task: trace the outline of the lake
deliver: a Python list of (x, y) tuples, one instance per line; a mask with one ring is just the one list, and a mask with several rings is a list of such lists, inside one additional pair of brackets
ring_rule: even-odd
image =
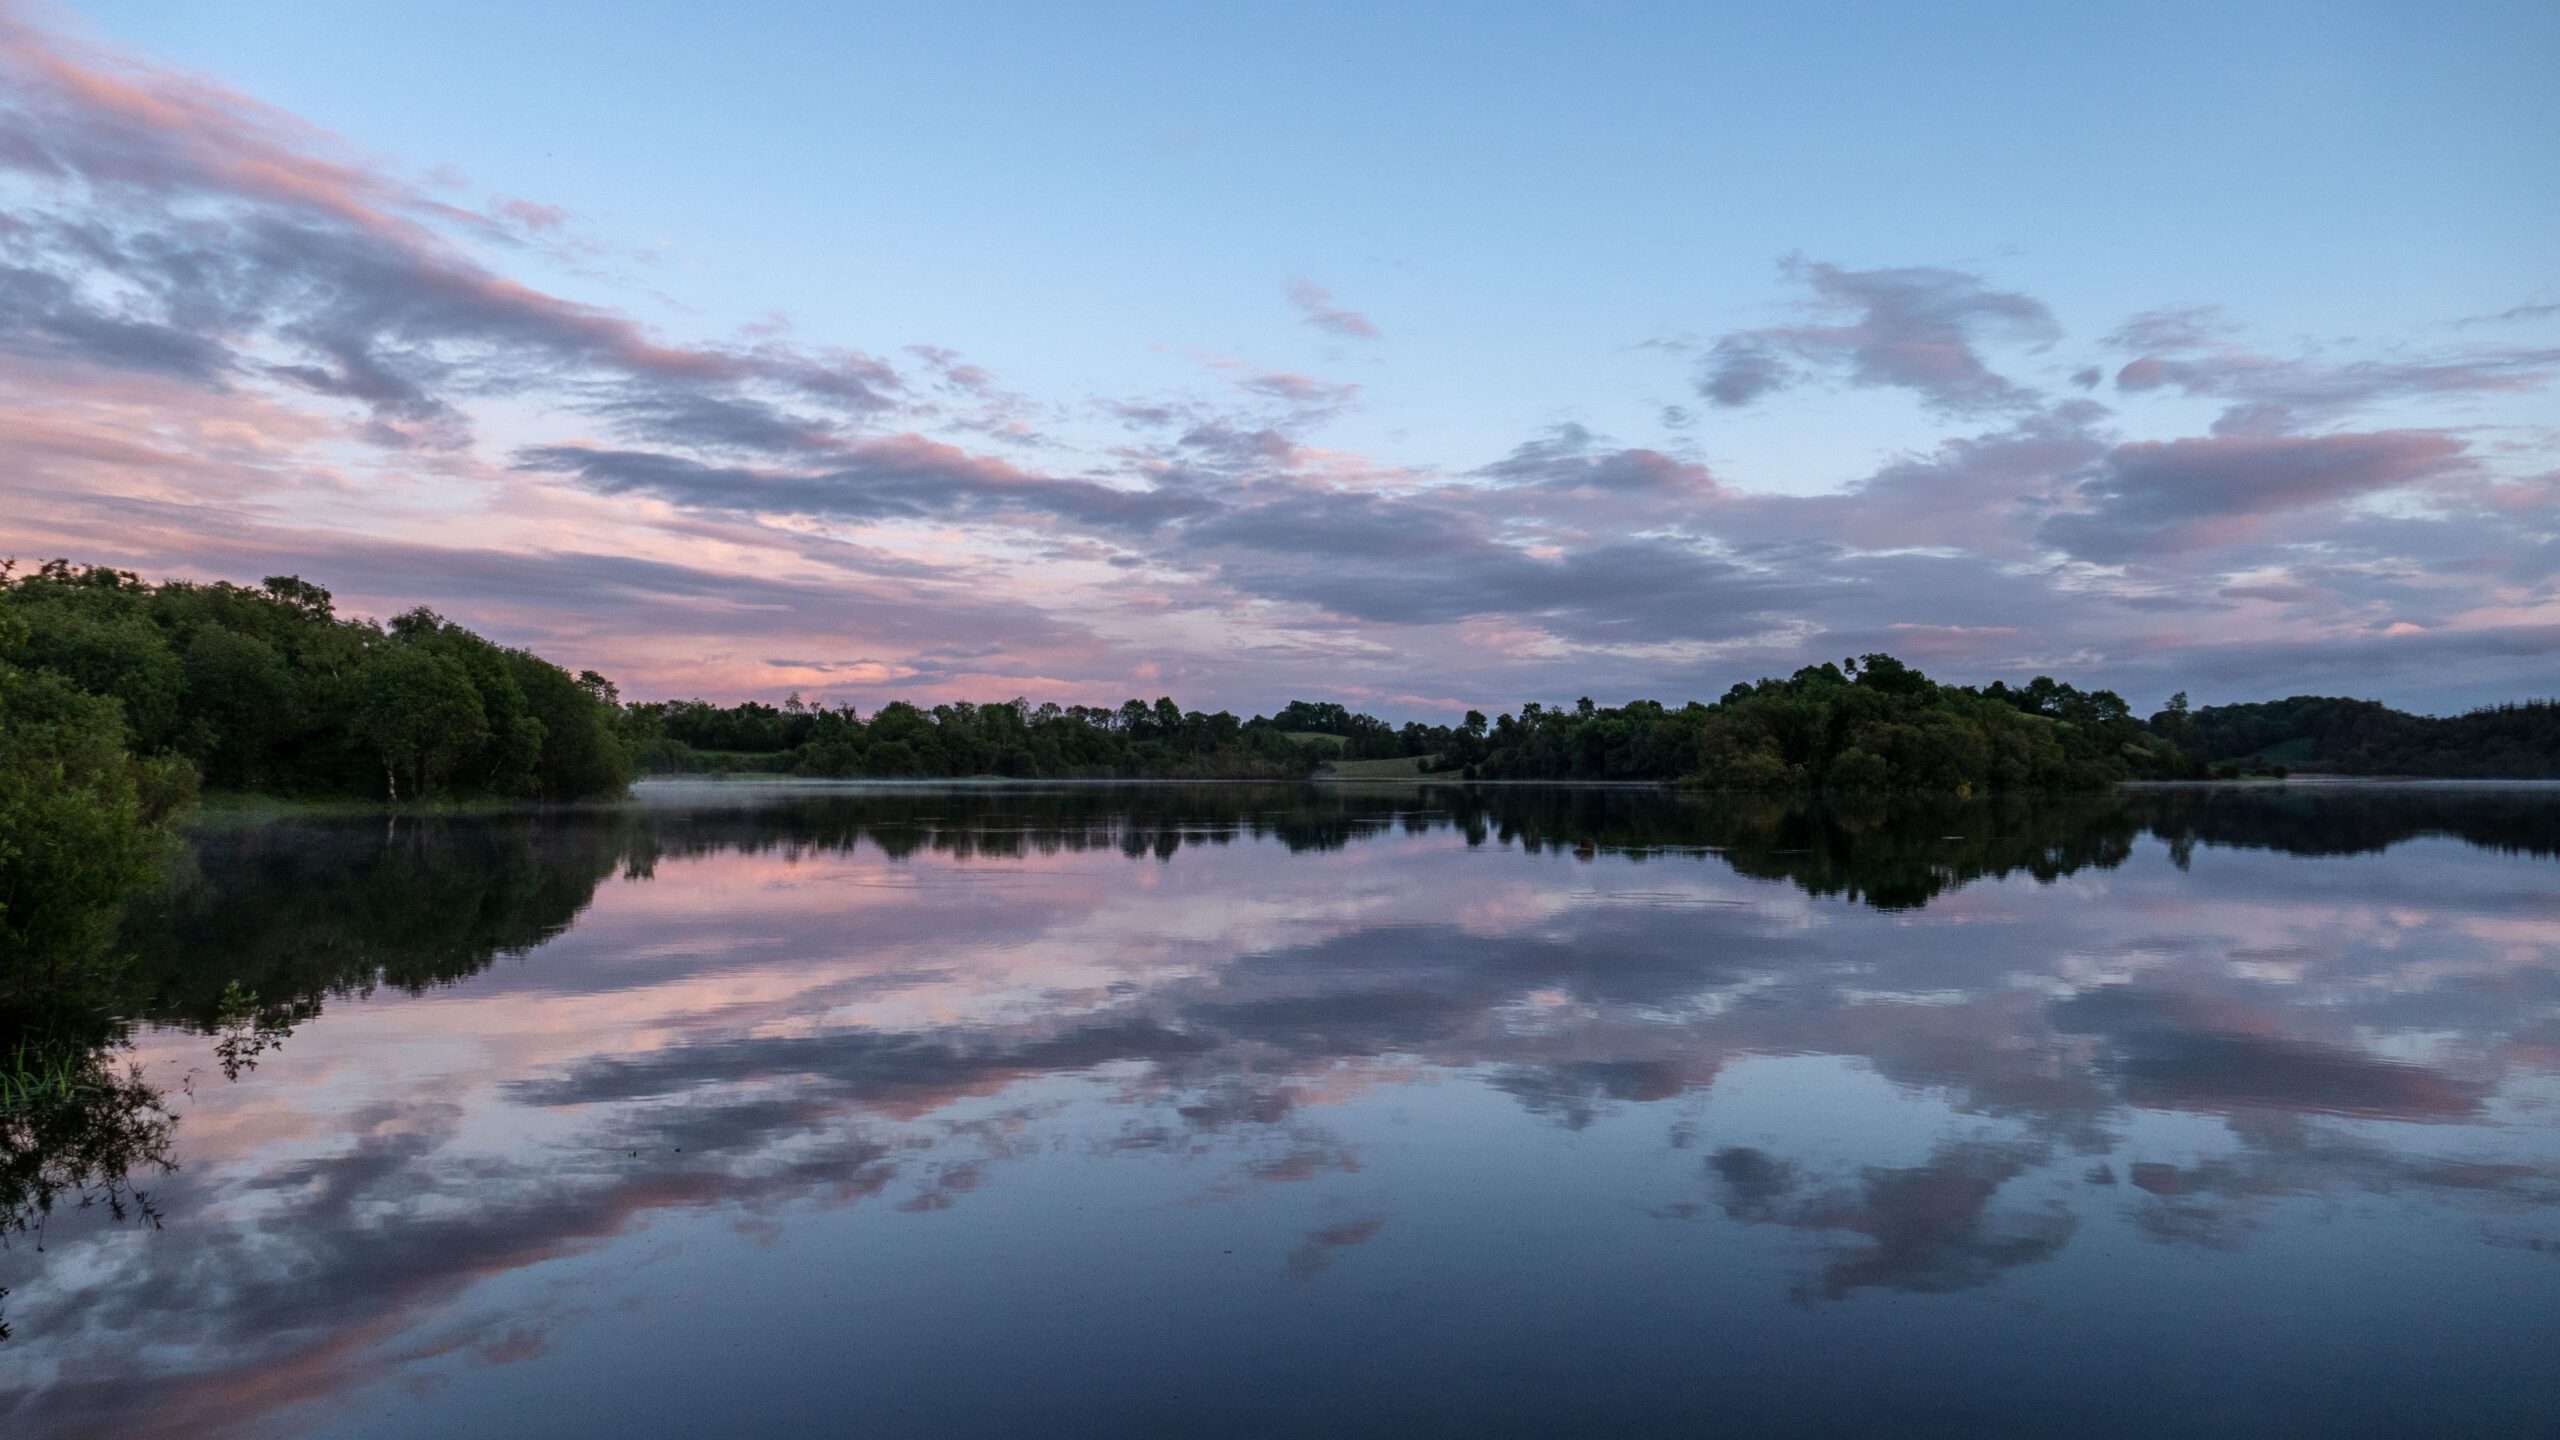
[(0, 1432), (13, 1436), (544, 1436), (2554, 1435), (2560, 1412), (2560, 789), (2318, 785), (2145, 790), (2077, 799), (1824, 806), (1627, 790), (1362, 786), (656, 786), (620, 808), (457, 817), (207, 818), (176, 880), (129, 916), (132, 1103), (171, 1123), (57, 1138), (47, 1164), (128, 1168), (0, 1250)]

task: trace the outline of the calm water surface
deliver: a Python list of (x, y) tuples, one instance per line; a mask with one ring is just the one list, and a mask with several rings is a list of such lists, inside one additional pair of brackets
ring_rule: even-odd
[(175, 1114), (167, 1174), (136, 1172), (160, 1223), (65, 1207), (1, 1254), (0, 1432), (12, 1436), (468, 1436), (2553, 1435), (2560, 1420), (2560, 791), (2524, 787), (2161, 791), (2082, 801), (1825, 810), (1628, 792), (1315, 788), (664, 788), (626, 809), (540, 816), (208, 824), (184, 879), (130, 925), (141, 978), (132, 1056)]

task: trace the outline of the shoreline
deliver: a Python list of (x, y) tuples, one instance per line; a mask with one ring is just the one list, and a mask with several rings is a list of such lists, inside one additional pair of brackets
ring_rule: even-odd
[[(835, 778), (736, 774), (661, 775), (638, 778), (622, 797), (552, 801), (484, 796), (420, 802), (327, 797), (295, 797), (219, 791), (203, 797), (179, 823), (187, 826), (293, 818), (443, 817), (615, 809), (661, 803), (685, 793), (858, 793), (1202, 787), (1283, 787), (1455, 789), (1535, 789), (1804, 798), (1823, 798), (1819, 792), (1687, 790), (1671, 782), (1561, 779), (1464, 779), (1442, 775), (1390, 776), (1319, 774), (1301, 777), (1168, 777), (1020, 778), (995, 776)], [(2560, 792), (2560, 778), (2296, 775), (2287, 777), (2214, 780), (2128, 780), (2110, 788), (2117, 791), (2333, 791), (2357, 789), (2463, 789)], [(2026, 791), (1976, 794), (1965, 799), (2084, 798), (2110, 791)], [(1832, 799), (1953, 799), (1951, 795), (1911, 792)]]

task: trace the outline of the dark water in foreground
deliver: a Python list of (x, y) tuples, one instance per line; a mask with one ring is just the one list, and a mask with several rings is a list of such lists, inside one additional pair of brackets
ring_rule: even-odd
[[(68, 1210), (0, 1255), (13, 1338), (0, 1347), (0, 1432), (10, 1436), (1405, 1435), (2554, 1435), (2560, 1417), (2560, 790), (2338, 788), (1844, 811), (1603, 792), (1157, 788), (655, 792), (633, 809), (539, 817), (226, 823), (200, 831), (188, 881), (136, 919), (138, 1058), (180, 1116), (151, 1227)], [(235, 982), (294, 1033), (228, 1081), (207, 1028)]]

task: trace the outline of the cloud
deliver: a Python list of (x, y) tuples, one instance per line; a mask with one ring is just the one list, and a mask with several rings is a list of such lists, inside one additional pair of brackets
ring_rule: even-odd
[[(1777, 1224), (1822, 1234), (1834, 1255), (1820, 1275), (1819, 1294), (1837, 1301), (1868, 1287), (1927, 1293), (1972, 1289), (1992, 1283), (2012, 1268), (2039, 1263), (2057, 1254), (2076, 1232), (2077, 1218), (2061, 1210), (2030, 1210), (2001, 1216), (1990, 1208), (1996, 1195), (2040, 1156), (2007, 1147), (1958, 1143), (1943, 1147), (1920, 1167), (1867, 1169), (1855, 1186), (1809, 1187), (1796, 1167), (1750, 1147), (1729, 1147), (1708, 1158), (1728, 1217), (1748, 1222)], [(1841, 1243), (1840, 1235), (1859, 1235), (1866, 1243)]]
[(2444, 685), (2449, 674), (2473, 677), (2464, 690), (2438, 691), (2488, 704), (2545, 689), (2554, 659), (2560, 659), (2560, 622), (2434, 628), (2180, 644), (2161, 664), (2162, 674), (2192, 676), (2234, 699), (2286, 693), (2340, 693), (2364, 696)]
[(644, 494), (682, 506), (753, 513), (775, 512), (845, 519), (924, 518), (964, 514), (1043, 514), (1110, 529), (1148, 530), (1180, 516), (1202, 514), (1211, 504), (1200, 496), (1165, 490), (1126, 490), (1083, 480), (1043, 477), (909, 433), (846, 445), (829, 456), (824, 469), (790, 470), (711, 464), (664, 452), (597, 449), (572, 445), (532, 446), (518, 452), (515, 463), (528, 470), (571, 475), (600, 494)]
[(1696, 380), (1698, 393), (1719, 406), (1740, 407), (1802, 381), (1806, 368), (1843, 372), (1852, 385), (1908, 388), (1937, 410), (1956, 415), (2012, 409), (2032, 403), (2034, 396), (1991, 370), (1976, 347), (1987, 338), (2046, 344), (2060, 329), (2043, 303), (2022, 294), (1991, 289), (1979, 276), (1949, 268), (1909, 267), (1854, 271), (1830, 264), (1792, 262), (1787, 269), (1811, 287), (1811, 309), (1849, 316), (1840, 323), (1783, 326), (1728, 333), (1713, 343)]
[(2231, 327), (2209, 310), (2152, 312), (2136, 317), (2109, 337), (2110, 345), (2139, 353), (2115, 372), (2115, 387), (2128, 395), (2165, 390), (2234, 402), (2216, 428), (2222, 433), (2280, 433), (2312, 420), (2348, 415), (2388, 400), (2520, 393), (2542, 388), (2560, 373), (2560, 348), (2474, 345), (2414, 356), (2327, 361), (2313, 357), (2275, 358), (2248, 349), (2230, 340)]
[(984, 368), (966, 361), (956, 352), (944, 347), (925, 345), (906, 346), (907, 352), (916, 356), (947, 384), (958, 390), (974, 394), (983, 394), (993, 387), (993, 378)]
[[(7, 21), (0, 45), (0, 444), (10, 545), (207, 578), (339, 566), (505, 635), (659, 687), (738, 698), (812, 679), (758, 663), (773, 652), (867, 657), (829, 682), (832, 699), (945, 698), (973, 683), (1064, 699), (1117, 699), (1139, 666), (1187, 701), (1252, 711), (1291, 693), (1334, 695), (1417, 717), (1562, 693), (1686, 698), (1829, 653), (1900, 647), (1969, 680), (2047, 670), (2125, 689), (2177, 690), (2248, 653), (2279, 674), (2359, 676), (2349, 656), (2387, 656), (2394, 701), (2441, 707), (2533, 680), (2525, 652), (2560, 605), (2560, 530), (2549, 429), (2464, 420), (2461, 407), (2530, 402), (2556, 352), (2511, 344), (2259, 356), (2210, 308), (2139, 313), (2104, 340), (2122, 416), (2099, 403), (2084, 355), (2052, 360), (2053, 395), (2003, 357), (2059, 334), (2043, 302), (1966, 268), (1787, 264), (1799, 312), (1701, 345), (1664, 341), (1715, 405), (1757, 404), (1810, 383), (1898, 388), (1947, 422), (1895, 436), (1864, 472), (1753, 473), (1695, 401), (1581, 394), (1542, 413), (1657, 417), (1681, 442), (1610, 439), (1579, 423), (1469, 421), (1455, 449), (1365, 454), (1342, 441), (1354, 424), (1404, 446), (1449, 416), (1365, 413), (1359, 384), (1190, 351), (1213, 377), (1192, 393), (1023, 396), (944, 345), (885, 342), (878, 354), (806, 341), (771, 313), (725, 334), (664, 334), (632, 308), (565, 298), (510, 273), (526, 256), (589, 254), (555, 205), (414, 181), (302, 122), (218, 84)], [(2156, 427), (2130, 398), (2196, 395), (2224, 403), (2212, 435)], [(1326, 334), (1366, 339), (1377, 327), (1304, 278), (1289, 297)], [(2332, 434), (2313, 423), (2382, 402), (2428, 412)], [(808, 630), (794, 647), (738, 637), (744, 616)], [(685, 587), (726, 570), (736, 581), (685, 620)], [(586, 596), (566, 589), (617, 554), (632, 567)]]
[(2124, 444), (2109, 452), (2076, 487), (2077, 509), (2048, 519), (2039, 532), (2049, 541), (2083, 558), (2109, 562), (2166, 553), (2232, 546), (2253, 537), (2276, 515), (2339, 503), (2449, 473), (2463, 457), (2467, 444), (2458, 438), (2429, 431), (2387, 431), (2306, 437), (2226, 436)]
[[(0, 265), (0, 343), (19, 354), (45, 361), (75, 361), (207, 382), (219, 380), (232, 368), (231, 356), (215, 340), (149, 316), (96, 304), (67, 276), (18, 265)], [(0, 256), (17, 251), (5, 232), (0, 232)]]
[(507, 199), (496, 204), (496, 214), (528, 231), (539, 233), (555, 232), (565, 227), (569, 218), (568, 212), (560, 207), (539, 202), (521, 199)]
[[(1988, 1287), (2077, 1243), (2075, 1217), (2124, 1212), (2164, 1241), (2243, 1244), (2245, 1208), (2281, 1197), (2423, 1196), (2452, 1233), (2546, 1236), (2559, 1190), (2547, 1159), (2498, 1152), (2496, 1127), (2467, 1126), (2550, 1063), (2548, 902), (2549, 806), (2424, 790), (2327, 795), (2307, 825), (2303, 797), (2126, 792), (1913, 849), (1915, 831), (1627, 792), (1271, 795), (1004, 791), (656, 802), (623, 816), (517, 816), (488, 826), (344, 827), (331, 844), (242, 830), (197, 837), (207, 929), (398, 957), (432, 991), (340, 1007), (351, 973), (325, 965), (304, 978), (325, 1008), (292, 1043), (318, 1082), (380, 1049), (382, 1029), (469, 1042), (401, 1046), (405, 1101), (271, 1072), (197, 1096), (180, 1133), (190, 1162), (157, 1193), (172, 1222), (154, 1235), (106, 1233), (63, 1211), (47, 1250), (2, 1251), (26, 1374), (6, 1413), (19, 1429), (160, 1436), (291, 1428), (285, 1410), (435, 1373), (438, 1357), (521, 1358), (623, 1292), (545, 1286), (546, 1266), (636, 1236), (657, 1217), (791, 1229), (847, 1204), (929, 1211), (1049, 1177), (1007, 1168), (1142, 1161), (1112, 1184), (1178, 1196), (1189, 1157), (1221, 1162), (1213, 1201), (1278, 1182), (1313, 1186), (1308, 1209), (1239, 1208), (1213, 1224), (1286, 1250), (1279, 1278), (1312, 1279), (1391, 1225), (1447, 1232), (1471, 1223), (1362, 1153), (1393, 1141), (1399, 1094), (1335, 1137), (1309, 1118), (1370, 1088), (1503, 1094), (1568, 1124), (1613, 1108), (1646, 1125), (1739, 1114), (1663, 1215), (1756, 1227), (1720, 1237), (1775, 1260), (1810, 1251), (1801, 1299)], [(412, 880), (437, 843), (498, 847), (512, 882), (475, 923), (407, 928), (380, 885), (306, 883), (367, 853)], [(1868, 1146), (1754, 1103), (1806, 1080), (1891, 1120)], [(2127, 1105), (2220, 1119), (2228, 1133), (2194, 1156), (2166, 1156)], [(1848, 902), (1894, 871), (1929, 878), (1928, 918)], [(1787, 1056), (1760, 1086), (1694, 1107), (1733, 1059)], [(1173, 917), (1128, 899), (1215, 881), (1231, 903)], [(1587, 1196), (1602, 1219), (1670, 1172), (1636, 1166)], [(1099, 954), (1110, 981), (1049, 990), (1047, 964)], [(1520, 1153), (1570, 1168), (1585, 1144), (1519, 1129)], [(2087, 955), (2127, 956), (2146, 983), (2090, 986)], [(2060, 876), (2096, 872), (2122, 903), (2094, 908)], [(622, 1273), (663, 1231), (570, 1277)], [(2159, 861), (2162, 842), (2198, 848), (2195, 880)], [(2433, 833), (2508, 851), (2504, 858), (2405, 841)], [(1147, 1288), (1151, 1273), (1102, 1265), (1093, 1283)], [(501, 1306), (474, 1302), (471, 1286), (506, 1275)], [(2281, 983), (2245, 978), (2243, 963), (2293, 966)], [(2381, 866), (2318, 859), (2395, 847)], [(851, 1007), (887, 997), (894, 1025)]]
[(1521, 485), (1563, 491), (1687, 493), (1706, 497), (1718, 490), (1715, 480), (1704, 466), (1678, 460), (1652, 449), (1607, 449), (1583, 426), (1565, 423), (1541, 438), (1522, 443), (1507, 457), (1474, 472), (1503, 485)]
[(2118, 986), (2083, 993), (2058, 1009), (2055, 1023), (2065, 1031), (2104, 1035), (2115, 1049), (2112, 1058), (2126, 1099), (2135, 1104), (2198, 1113), (2268, 1110), (2412, 1121), (2462, 1119), (2479, 1112), (2485, 1087), (2451, 1078), (2421, 1065), (2375, 1056), (2344, 1046), (2231, 1026), (2209, 1004), (2187, 997)]
[(1375, 1217), (1326, 1225), (1309, 1231), (1304, 1240), (1288, 1257), (1286, 1269), (1290, 1278), (1302, 1281), (1311, 1280), (1329, 1268), (1340, 1251), (1365, 1243), (1376, 1236), (1385, 1226), (1384, 1217)]
[(1250, 393), (1283, 401), (1310, 411), (1330, 411), (1347, 404), (1361, 388), (1355, 384), (1332, 382), (1292, 372), (1259, 372), (1239, 378), (1236, 385)]
[(0, 345), (57, 362), (186, 375), (215, 386), (267, 378), (366, 408), (377, 443), (458, 446), (470, 439), (467, 401), (540, 392), (650, 433), (702, 415), (715, 397), (732, 407), (723, 427), (734, 441), (738, 415), (780, 397), (853, 421), (887, 408), (900, 383), (889, 367), (854, 353), (804, 353), (768, 344), (723, 347), (667, 344), (624, 316), (532, 290), (486, 269), (460, 242), (547, 224), (547, 208), (509, 201), (494, 218), (455, 208), (344, 157), (329, 136), (210, 83), (114, 57), (86, 56), (11, 19), (0, 29), (0, 174), (20, 190), (0, 245)]
[(1298, 446), (1276, 427), (1262, 426), (1248, 430), (1217, 422), (1205, 422), (1188, 428), (1176, 443), (1185, 452), (1228, 466), (1286, 468), (1298, 460)]
[[(1213, 561), (1223, 582), (1246, 593), (1314, 605), (1336, 615), (1387, 624), (1441, 624), (1494, 614), (1535, 620), (1570, 638), (1598, 643), (1730, 638), (1763, 628), (1767, 616), (1810, 600), (1831, 586), (1826, 581), (1760, 573), (1684, 540), (1642, 536), (1533, 550), (1505, 541), (1477, 517), (1440, 500), (1301, 491), (1246, 501), (1185, 526), (1184, 542)], [(1428, 565), (1401, 563), (1414, 556), (1429, 556)]]
[(2458, 327), (2482, 324), (2513, 323), (2537, 320), (2560, 314), (2560, 301), (2522, 303), (2502, 311), (2481, 315), (2465, 317), (2454, 322)]
[(1362, 314), (1337, 305), (1330, 291), (1304, 278), (1291, 280), (1287, 290), (1290, 302), (1302, 312), (1305, 323), (1333, 335), (1349, 338), (1374, 340), (1380, 338), (1380, 332), (1370, 319)]
[(2033, 529), (2071, 476), (2110, 449), (2086, 402), (2072, 401), (2039, 412), (2006, 429), (1948, 439), (1927, 452), (1894, 457), (1835, 494), (1807, 496), (1733, 495), (1715, 518), (1721, 532), (1732, 538), (1774, 543), (1818, 538), (1851, 547), (1876, 551), (1928, 547), (1975, 556), (2024, 557), (2036, 547)]

